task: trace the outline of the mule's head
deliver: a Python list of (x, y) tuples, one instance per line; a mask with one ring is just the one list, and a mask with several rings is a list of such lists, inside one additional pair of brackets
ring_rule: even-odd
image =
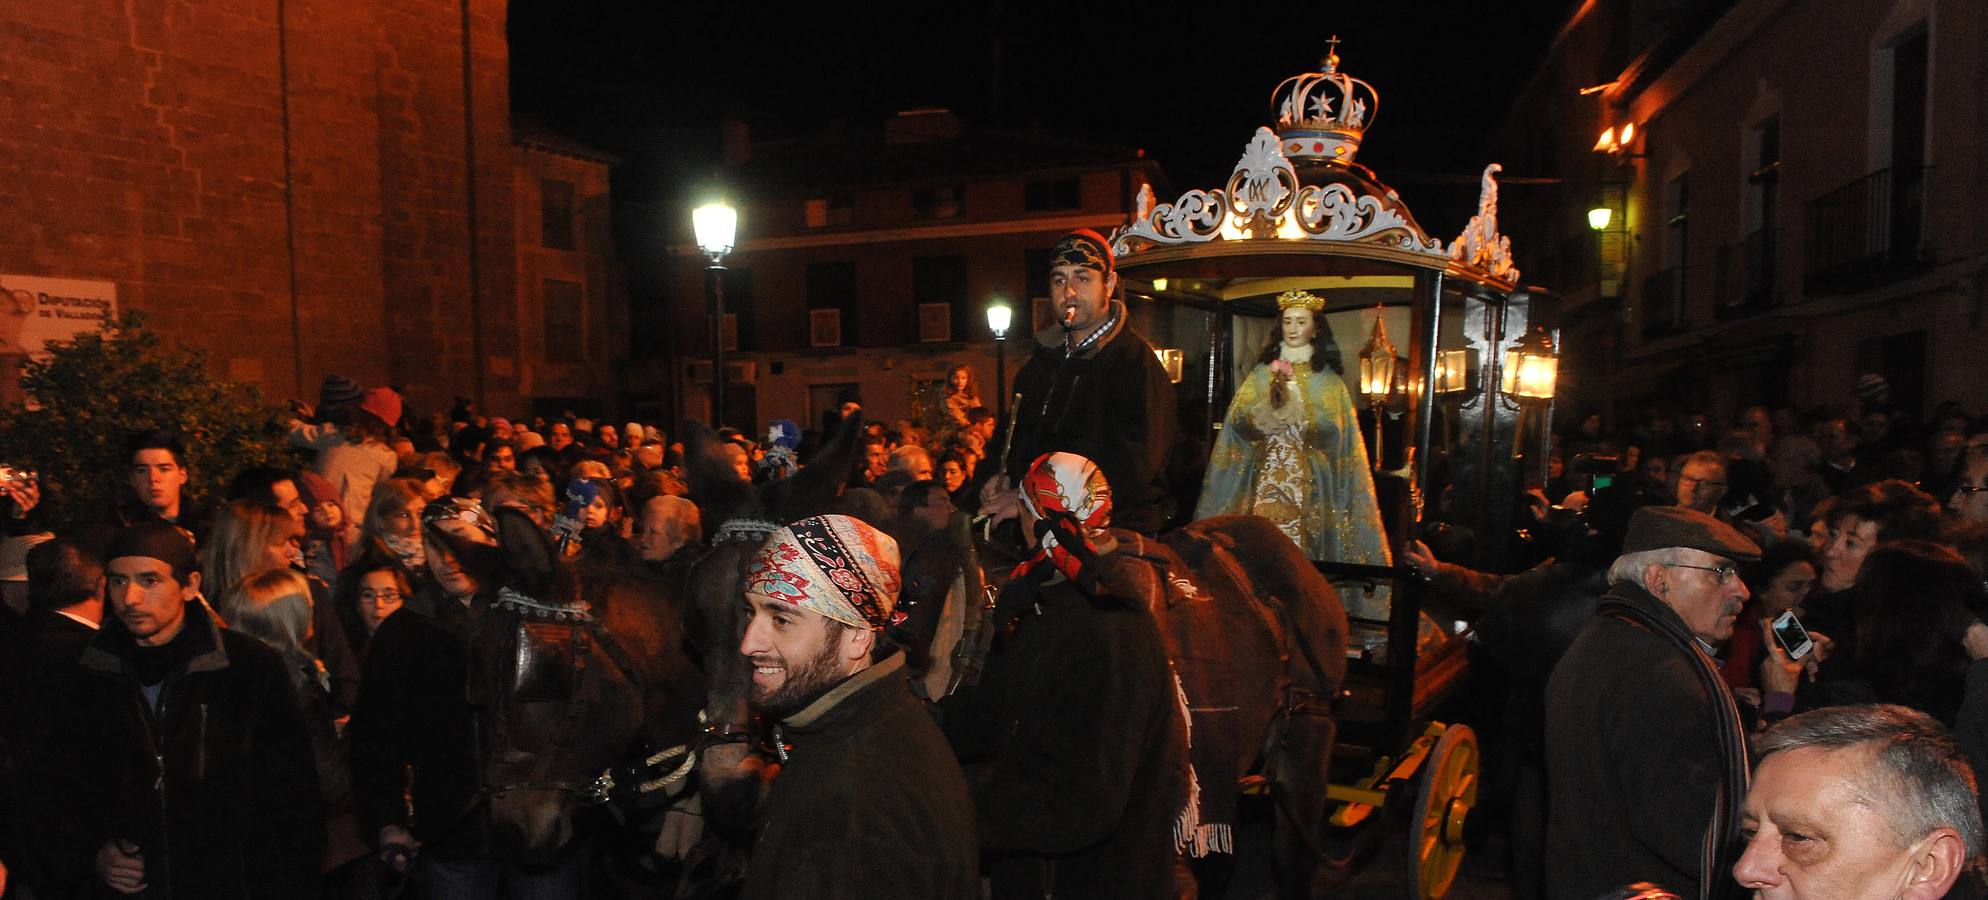
[[(718, 437), (698, 422), (685, 423), (686, 472), (693, 499), (703, 511), (713, 549), (690, 570), (688, 591), (692, 601), (685, 606), (686, 630), (699, 647), (708, 687), (704, 710), (714, 725), (744, 725), (749, 719), (751, 666), (738, 651), (744, 628), (742, 583), (748, 563), (773, 528), (828, 511), (849, 473), (860, 445), (861, 416), (846, 417), (831, 440), (791, 476), (755, 486), (739, 481), (729, 460), (720, 454)], [(717, 745), (703, 753), (699, 766), (706, 813), (716, 825), (738, 824), (750, 818), (748, 806), (725, 795), (751, 781), (743, 744)]]
[(470, 696), (479, 711), (485, 741), (484, 774), (492, 835), (501, 851), (528, 868), (554, 866), (576, 837), (574, 818), (595, 776), (629, 756), (647, 714), (644, 685), (660, 649), (654, 636), (613, 627), (609, 617), (618, 607), (643, 605), (626, 582), (597, 580), (564, 563), (546, 535), (523, 513), (501, 509), (497, 514), (503, 572), (500, 589), (479, 617), (471, 638)]

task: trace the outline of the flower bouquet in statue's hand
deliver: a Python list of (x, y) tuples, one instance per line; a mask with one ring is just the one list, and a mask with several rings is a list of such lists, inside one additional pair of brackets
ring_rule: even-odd
[(1299, 424), (1302, 411), (1302, 403), (1293, 401), (1295, 374), (1291, 363), (1283, 358), (1269, 362), (1270, 386), (1266, 401), (1258, 405), (1253, 416), (1257, 427), (1266, 432), (1278, 429), (1294, 427)]

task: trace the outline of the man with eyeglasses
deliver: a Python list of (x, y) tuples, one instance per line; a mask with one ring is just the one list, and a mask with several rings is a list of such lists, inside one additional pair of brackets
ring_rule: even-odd
[(1963, 465), (1960, 478), (1947, 502), (1947, 509), (1954, 516), (1964, 521), (1988, 521), (1988, 455), (1976, 455), (1970, 454)]
[(1727, 466), (1720, 454), (1714, 451), (1701, 451), (1684, 458), (1675, 487), (1676, 506), (1715, 516), (1719, 502), (1728, 491)]
[(1711, 651), (1729, 638), (1749, 592), (1737, 575), (1736, 564), (1760, 559), (1759, 547), (1731, 526), (1702, 512), (1675, 506), (1641, 507), (1631, 516), (1623, 551), (1607, 571), (1608, 593), (1554, 670), (1546, 694), (1546, 755), (1549, 803), (1545, 861), (1549, 898), (1590, 898), (1637, 881), (1653, 881), (1686, 898), (1717, 898), (1736, 895), (1729, 872), (1736, 857), (1737, 812), (1746, 793), (1748, 769), (1745, 738), (1732, 696), (1720, 676)]

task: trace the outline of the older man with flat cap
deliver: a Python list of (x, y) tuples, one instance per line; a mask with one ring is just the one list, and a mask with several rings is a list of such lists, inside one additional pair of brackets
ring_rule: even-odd
[(824, 514), (776, 530), (749, 565), (745, 583), (748, 619), (739, 651), (753, 661), (752, 706), (775, 723), (773, 731), (780, 770), (762, 806), (742, 897), (748, 899), (899, 897), (970, 899), (979, 895), (973, 808), (964, 776), (933, 719), (911, 693), (902, 655), (882, 631), (899, 620), (899, 552), (892, 538), (851, 517)]
[(1148, 534), (1158, 531), (1172, 512), (1162, 471), (1176, 433), (1176, 391), (1148, 342), (1132, 329), (1127, 305), (1117, 299), (1118, 277), (1109, 242), (1095, 231), (1083, 229), (1062, 236), (1052, 251), (1048, 290), (1057, 322), (1035, 335), (1035, 352), (1015, 377), (1014, 390), (1021, 397), (1015, 418), (1007, 472), (984, 488), (982, 508), (1004, 518), (1020, 515), (1012, 489), (1034, 460), (1047, 453), (1068, 452), (1093, 460), (1116, 492), (1115, 525)]
[(1729, 638), (1748, 591), (1736, 573), (1736, 563), (1760, 559), (1758, 547), (1725, 522), (1687, 508), (1651, 506), (1633, 513), (1623, 551), (1608, 571), (1609, 592), (1552, 673), (1547, 691), (1546, 742), (1548, 817), (1545, 864), (1548, 897), (1584, 900), (1635, 882), (1655, 882), (1688, 899), (1731, 896), (1738, 888), (1728, 873), (1738, 854), (1738, 814), (1747, 789), (1748, 764), (1745, 740), (1737, 710), (1712, 657), (1713, 648)]

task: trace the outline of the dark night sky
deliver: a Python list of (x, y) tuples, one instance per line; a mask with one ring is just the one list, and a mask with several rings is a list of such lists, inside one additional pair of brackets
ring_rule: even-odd
[[(738, 0), (727, 2), (513, 0), (510, 10), (513, 109), (624, 159), (615, 181), (616, 204), (671, 203), (671, 191), (705, 176), (717, 151), (717, 124), (729, 116), (747, 121), (755, 138), (813, 134), (835, 123), (869, 129), (895, 110), (947, 106), (971, 122), (1146, 149), (1178, 189), (1215, 186), (1225, 178), (1256, 126), (1271, 121), (1270, 91), (1284, 77), (1316, 66), (1328, 36), (1341, 36), (1342, 70), (1372, 83), (1381, 95), (1380, 113), (1360, 157), (1419, 210), (1438, 193), (1472, 198), (1494, 129), (1574, 3), (1569, 0), (1247, 5), (1232, 3), (1139, 6), (1010, 0), (974, 4), (886, 2), (795, 6)], [(1419, 214), (1433, 233), (1453, 232), (1464, 223), (1432, 209)], [(1462, 183), (1444, 187), (1413, 177), (1412, 172), (1465, 176)]]

